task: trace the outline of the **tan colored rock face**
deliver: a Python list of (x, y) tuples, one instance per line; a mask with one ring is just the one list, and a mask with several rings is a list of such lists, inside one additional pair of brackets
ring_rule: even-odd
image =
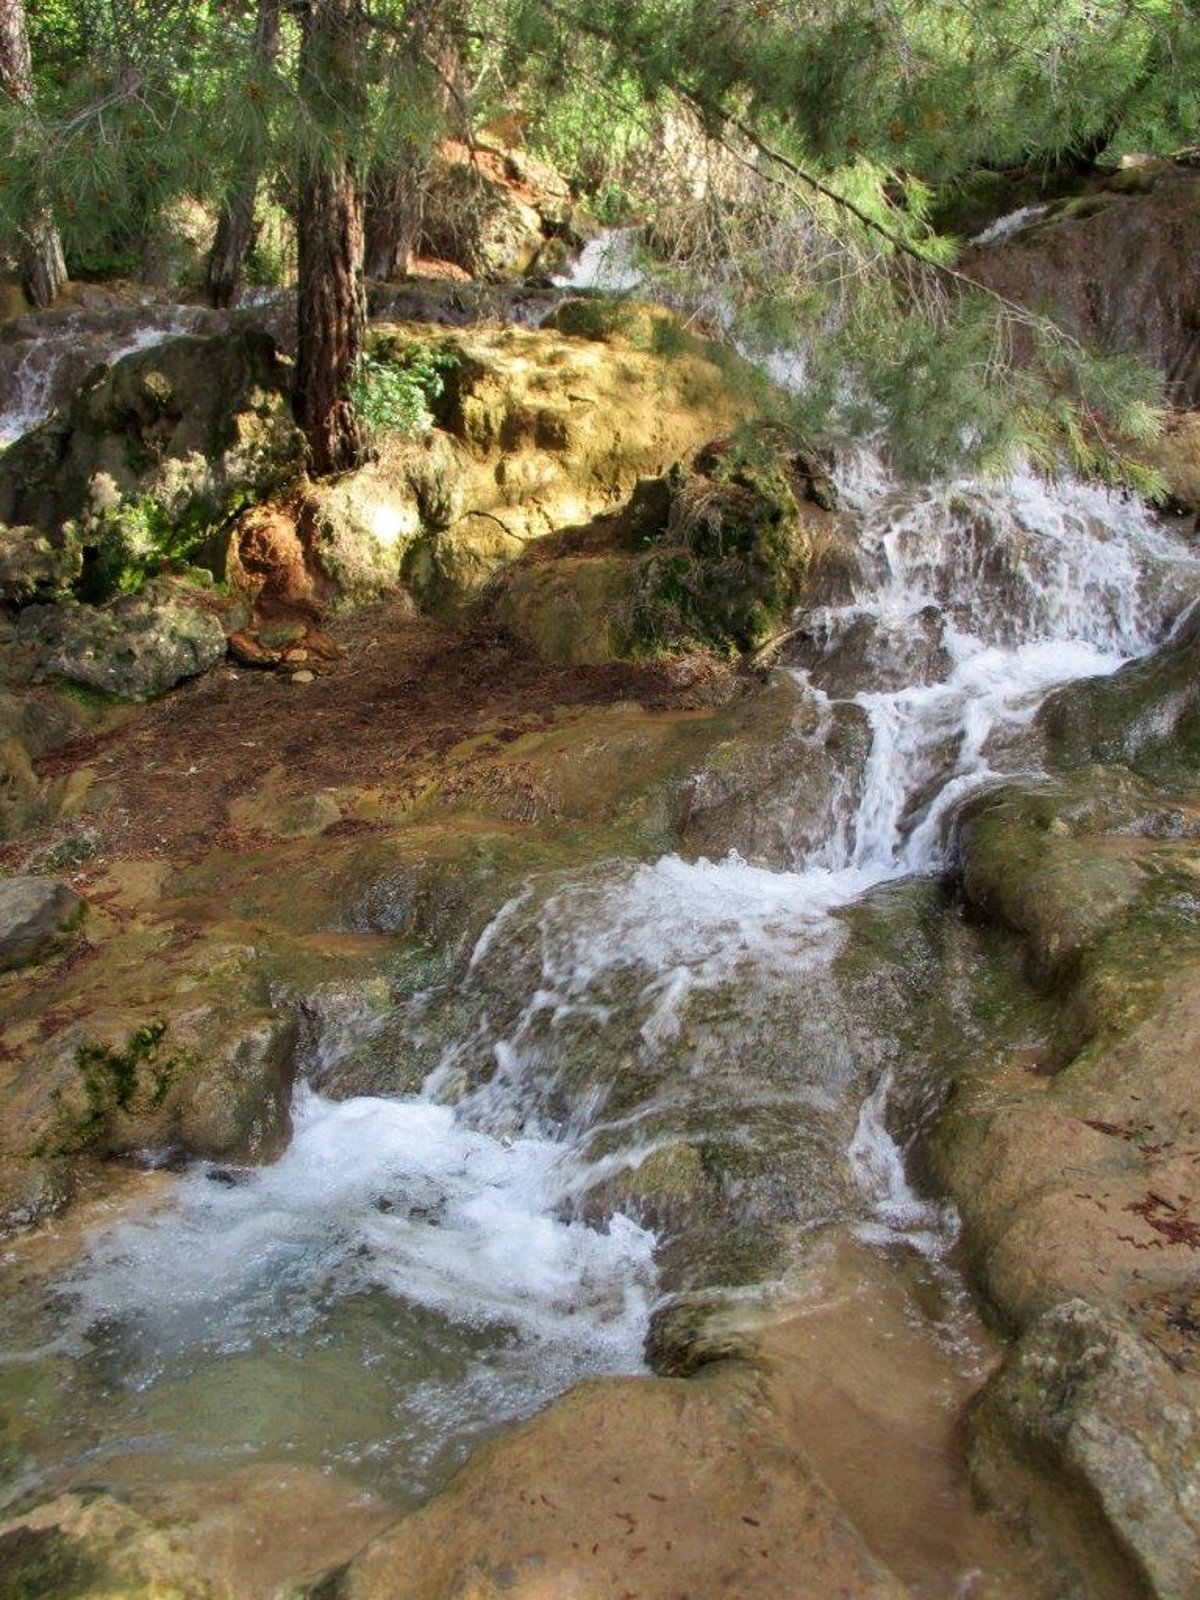
[(538, 1418), (475, 1455), (445, 1495), (380, 1539), (349, 1569), (345, 1600), (617, 1600), (678, 1600), (682, 1596), (758, 1596), (775, 1600), (900, 1600), (905, 1590), (870, 1554), (787, 1439), (753, 1372), (727, 1366), (701, 1380), (615, 1380), (585, 1384)]
[[(601, 328), (597, 337), (515, 328), (454, 332), (425, 325), (382, 325), (374, 331), (377, 357), (423, 343), (451, 358), (444, 395), (437, 405), (439, 428), (423, 439), (384, 438), (378, 460), (333, 484), (312, 486), (297, 516), (317, 565), (336, 585), (347, 607), (404, 584), (424, 609), (449, 609), (477, 595), (500, 569), (514, 562), (532, 543), (620, 506), (641, 478), (658, 476), (683, 456), (733, 427), (749, 410), (706, 345), (692, 340), (667, 357), (652, 349), (653, 321), (634, 317), (624, 332)], [(579, 660), (595, 659), (585, 646)]]

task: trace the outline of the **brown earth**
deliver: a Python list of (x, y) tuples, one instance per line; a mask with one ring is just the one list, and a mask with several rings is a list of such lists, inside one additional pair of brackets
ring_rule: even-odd
[[(335, 661), (295, 660), (295, 670), (317, 666), (313, 682), (295, 682), (294, 673), (264, 672), (228, 665), (182, 686), (159, 702), (117, 712), (111, 726), (71, 742), (37, 764), (39, 777), (52, 780), (83, 770), (91, 775), (93, 803), (100, 808), (104, 861), (187, 857), (216, 846), (235, 849), (255, 843), (253, 834), (230, 825), (227, 807), (269, 772), (281, 797), (300, 798), (322, 789), (386, 787), (398, 803), (411, 802), (440, 781), (435, 765), (447, 752), (471, 740), (482, 741), (457, 761), (451, 782), (462, 792), (496, 778), (496, 753), (524, 735), (553, 726), (556, 714), (635, 703), (655, 710), (684, 712), (710, 708), (738, 691), (734, 670), (706, 656), (583, 667), (550, 667), (505, 633), (486, 624), (471, 627), (416, 616), (384, 601), (330, 624), (327, 636), (340, 654)], [(519, 773), (506, 775), (505, 786), (531, 817), (543, 803), (534, 782)], [(14, 871), (38, 848), (27, 839), (3, 847), (0, 864)], [(91, 816), (64, 825), (68, 834), (95, 823)], [(99, 861), (72, 880), (87, 885)]]

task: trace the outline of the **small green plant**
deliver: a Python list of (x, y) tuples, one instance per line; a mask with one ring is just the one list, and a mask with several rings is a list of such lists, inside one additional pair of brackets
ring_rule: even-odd
[(184, 1057), (159, 1058), (159, 1046), (168, 1028), (165, 1020), (156, 1020), (134, 1029), (122, 1049), (90, 1042), (79, 1045), (74, 1062), (81, 1079), (83, 1104), (71, 1104), (60, 1090), (53, 1095), (57, 1103), (54, 1125), (47, 1137), (34, 1147), (34, 1155), (78, 1153), (102, 1141), (113, 1113), (120, 1111), (154, 1111), (161, 1106), (172, 1083), (186, 1062)]
[(456, 364), (455, 356), (413, 342), (388, 357), (366, 355), (362, 359), (350, 393), (362, 424), (373, 441), (392, 431), (411, 437), (428, 431), (433, 425), (432, 405), (444, 391), (444, 373)]

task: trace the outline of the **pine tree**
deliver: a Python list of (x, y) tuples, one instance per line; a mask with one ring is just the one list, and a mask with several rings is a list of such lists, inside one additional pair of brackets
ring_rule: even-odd
[[(1200, 109), (1200, 29), (1193, 0), (995, 0), (969, 9), (959, 0), (909, 0), (865, 8), (859, 0), (370, 0), (300, 0), (281, 8), (279, 59), (267, 70), (262, 37), (270, 0), (131, 0), (120, 6), (56, 0), (32, 20), (42, 138), (30, 138), (30, 72), (18, 71), (23, 98), (0, 111), (0, 229), (30, 239), (52, 209), (70, 244), (96, 234), (99, 207), (133, 234), (174, 193), (229, 198), (228, 235), (243, 229), (254, 166), (290, 197), (300, 251), (298, 405), (317, 472), (352, 466), (363, 446), (349, 397), (363, 340), (363, 174), (372, 174), (371, 266), (389, 275), (398, 269), (418, 208), (432, 125), (446, 109), (441, 38), (466, 52), (473, 95), (483, 111), (523, 104), (546, 148), (569, 156), (568, 123), (588, 131), (592, 148), (618, 144), (610, 119), (649, 123), (673, 106), (745, 176), (735, 191), (711, 185), (655, 229), (677, 256), (658, 277), (667, 295), (720, 294), (734, 333), (769, 347), (816, 328), (802, 408), (812, 427), (840, 408), (845, 426), (915, 426), (926, 437), (913, 465), (971, 447), (993, 460), (1021, 441), (1048, 456), (1064, 440), (1085, 462), (1101, 462), (1114, 429), (1147, 424), (1146, 389), (1113, 363), (1096, 363), (1035, 318), (978, 293), (952, 269), (954, 246), (930, 227), (931, 197), (986, 167), (1047, 166), (1135, 146), (1166, 152), (1192, 136)], [(618, 170), (634, 208), (647, 202), (635, 174)], [(19, 0), (0, 0), (0, 18), (20, 17)], [(230, 271), (214, 262), (214, 285), (229, 283)]]
[[(221, 204), (216, 234), (207, 269), (207, 289), (213, 306), (227, 307), (233, 304), (242, 281), (245, 265), (255, 234), (255, 214), (262, 168), (262, 152), (255, 151), (245, 170), (236, 177), (232, 191)], [(281, 0), (258, 0), (258, 6), (251, 67), (257, 66), (265, 79), (273, 70), (280, 51)], [(261, 85), (252, 79), (250, 87), (261, 93)]]
[(352, 139), (364, 114), (365, 22), (361, 0), (306, 0), (301, 22), (300, 97), (307, 120), (298, 186), (298, 345), (296, 375), (296, 413), (309, 445), (312, 470), (319, 475), (345, 471), (361, 462), (367, 442), (351, 401), (351, 387), (363, 353), (366, 313), (362, 276), (363, 242), (361, 181)]
[[(23, 287), (35, 306), (42, 307), (50, 305), (66, 284), (67, 273), (61, 242), (50, 209), (39, 195), (27, 211), (20, 241), (20, 268)], [(35, 100), (32, 67), (23, 0), (0, 0), (0, 91), (27, 115), (33, 116)]]

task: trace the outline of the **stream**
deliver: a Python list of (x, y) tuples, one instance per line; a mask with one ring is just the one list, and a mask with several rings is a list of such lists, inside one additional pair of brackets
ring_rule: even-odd
[[(801, 703), (795, 781), (760, 797), (773, 848), (756, 832), (716, 859), (614, 860), (532, 878), (483, 930), (450, 985), (416, 997), (403, 1024), (415, 1042), (453, 1010), (457, 1031), (418, 1097), (331, 1099), (301, 1084), (292, 1147), (274, 1167), (251, 1171), (200, 1166), (158, 1180), (155, 1201), (97, 1232), (47, 1289), (13, 1305), (0, 1358), (0, 1410), (18, 1420), (0, 1504), (87, 1481), (128, 1489), (277, 1461), (311, 1464), (405, 1509), (429, 1497), (482, 1437), (538, 1408), (585, 1374), (644, 1372), (647, 1334), (673, 1304), (760, 1303), (782, 1295), (826, 1318), (825, 1355), (853, 1348), (868, 1323), (893, 1345), (878, 1382), (911, 1384), (947, 1457), (956, 1416), (993, 1358), (954, 1263), (954, 1214), (913, 1189), (889, 1101), (897, 1079), (921, 1070), (878, 1049), (841, 976), (863, 898), (947, 867), (956, 808), (980, 787), (1039, 767), (1035, 711), (1054, 687), (1112, 670), (1159, 640), (1200, 585), (1200, 563), (1137, 504), (1067, 480), (1052, 486), (1023, 471), (1001, 486), (966, 481), (915, 491), (900, 488), (868, 451), (840, 463), (839, 492), (862, 526), (862, 573), (848, 602), (809, 614), (784, 664)], [(705, 1172), (704, 1200), (682, 1226), (669, 1204), (629, 1204), (653, 1163), (692, 1160)], [(904, 1575), (922, 1595), (959, 1595), (979, 1558), (965, 1526)], [(911, 1466), (910, 1530), (943, 1463)], [(356, 1042), (352, 1031), (321, 1041), (324, 1066)], [(870, 1518), (872, 1496), (846, 1483), (848, 1504)], [(865, 1429), (864, 1462), (886, 1437)]]

